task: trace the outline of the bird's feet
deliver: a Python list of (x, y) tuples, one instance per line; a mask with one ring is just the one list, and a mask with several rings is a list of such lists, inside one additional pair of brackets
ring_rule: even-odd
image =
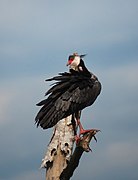
[(95, 136), (96, 133), (100, 131), (99, 129), (91, 129), (85, 130), (82, 125), (79, 118), (78, 120), (77, 118), (77, 124), (79, 128), (79, 135), (75, 135), (75, 140), (77, 145), (81, 139), (82, 137), (83, 139), (83, 135), (86, 135), (84, 134), (91, 132), (95, 134), (93, 136), (94, 138), (97, 143), (97, 140)]
[[(75, 135), (75, 140), (77, 145), (79, 143), (84, 134), (91, 132), (96, 132), (96, 133), (100, 131), (99, 129), (90, 129), (86, 130), (82, 128), (80, 128), (80, 130), (79, 135)], [(93, 136), (94, 138), (97, 143), (97, 140), (94, 134)]]

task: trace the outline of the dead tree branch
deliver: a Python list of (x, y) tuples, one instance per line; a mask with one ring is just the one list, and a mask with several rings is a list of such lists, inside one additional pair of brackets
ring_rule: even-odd
[(67, 166), (63, 171), (60, 176), (60, 180), (69, 180), (70, 178), (73, 174), (75, 170), (78, 166), (79, 165), (79, 161), (83, 153), (84, 152), (88, 152), (92, 150), (90, 149), (89, 145), (92, 138), (93, 136), (95, 140), (95, 134), (100, 130), (93, 130), (87, 133), (82, 137), (80, 141), (77, 145), (69, 162)]
[(74, 137), (74, 129), (72, 123), (72, 116), (69, 116), (63, 120), (59, 121), (55, 127), (55, 129), (44, 158), (42, 161), (41, 168), (46, 168), (46, 180), (69, 180), (70, 178), (73, 174), (75, 170), (78, 166), (79, 165), (79, 161), (83, 153), (83, 152), (87, 152), (91, 151), (89, 145), (92, 138), (96, 139), (95, 134), (100, 130), (92, 130), (89, 132), (84, 134), (81, 138), (79, 142), (76, 146), (74, 151), (73, 153)]
[(41, 169), (42, 168), (46, 168), (47, 170), (46, 175), (46, 179), (49, 180), (59, 180), (59, 177), (64, 168), (67, 166), (67, 162), (69, 161), (72, 154), (72, 152), (74, 141), (74, 131), (72, 123), (72, 116), (68, 116), (68, 117), (58, 122), (56, 126), (55, 127), (53, 135), (50, 142), (46, 153), (44, 159), (42, 159)]

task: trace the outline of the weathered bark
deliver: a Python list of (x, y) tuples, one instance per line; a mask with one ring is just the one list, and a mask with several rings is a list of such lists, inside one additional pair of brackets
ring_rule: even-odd
[(79, 161), (83, 153), (83, 152), (87, 152), (91, 151), (89, 144), (93, 136), (95, 139), (95, 134), (99, 131), (97, 130), (93, 130), (87, 133), (82, 136), (80, 141), (79, 142), (76, 146), (74, 151), (73, 153), (74, 137), (74, 129), (71, 121), (72, 117), (71, 115), (63, 120), (59, 121), (55, 127), (55, 129), (51, 140), (48, 146), (48, 148), (45, 156), (43, 160), (42, 161), (41, 168), (46, 168), (46, 180), (69, 180), (75, 170), (79, 164)]
[(69, 162), (66, 167), (63, 171), (60, 176), (60, 180), (69, 180), (70, 178), (73, 174), (75, 170), (78, 166), (79, 165), (79, 161), (83, 153), (84, 152), (88, 152), (92, 150), (90, 149), (89, 144), (92, 138), (93, 136), (95, 140), (96, 139), (95, 136), (95, 134), (100, 130), (93, 130), (89, 132), (85, 134), (84, 134), (80, 141), (77, 145), (73, 153)]
[(70, 159), (72, 152), (74, 141), (74, 131), (72, 123), (72, 116), (68, 116), (68, 117), (58, 122), (56, 126), (55, 127), (53, 135), (49, 144), (48, 147), (46, 154), (43, 160), (42, 161), (41, 168), (45, 168), (47, 169), (46, 176), (46, 180), (59, 180), (60, 175), (64, 168), (66, 168), (67, 164), (67, 163)]
[(53, 160), (53, 162), (48, 162), (47, 164), (46, 179), (47, 180), (59, 180), (60, 175), (65, 167), (67, 166), (67, 162), (63, 152), (62, 153), (61, 148), (62, 147), (58, 146), (57, 151)]

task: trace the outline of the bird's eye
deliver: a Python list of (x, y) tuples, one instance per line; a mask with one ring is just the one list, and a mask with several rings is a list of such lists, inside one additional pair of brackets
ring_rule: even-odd
[(73, 60), (74, 58), (74, 56), (70, 55), (68, 59), (69, 60)]

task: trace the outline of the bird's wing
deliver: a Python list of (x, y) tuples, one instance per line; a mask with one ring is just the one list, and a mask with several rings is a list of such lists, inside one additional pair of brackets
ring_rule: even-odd
[(49, 89), (46, 94), (47, 95), (49, 94), (48, 98), (37, 104), (39, 105), (43, 105), (43, 106), (38, 113), (35, 120), (36, 120), (37, 126), (39, 126), (40, 125), (44, 130), (53, 126), (60, 120), (80, 110), (81, 110), (87, 106), (91, 105), (95, 99), (95, 90), (92, 89), (96, 86), (94, 86), (94, 82), (91, 80), (86, 79), (76, 75), (73, 75), (69, 73), (63, 73), (59, 75), (61, 76), (57, 76), (53, 78), (49, 79), (49, 81), (56, 80), (57, 82), (54, 86)]

